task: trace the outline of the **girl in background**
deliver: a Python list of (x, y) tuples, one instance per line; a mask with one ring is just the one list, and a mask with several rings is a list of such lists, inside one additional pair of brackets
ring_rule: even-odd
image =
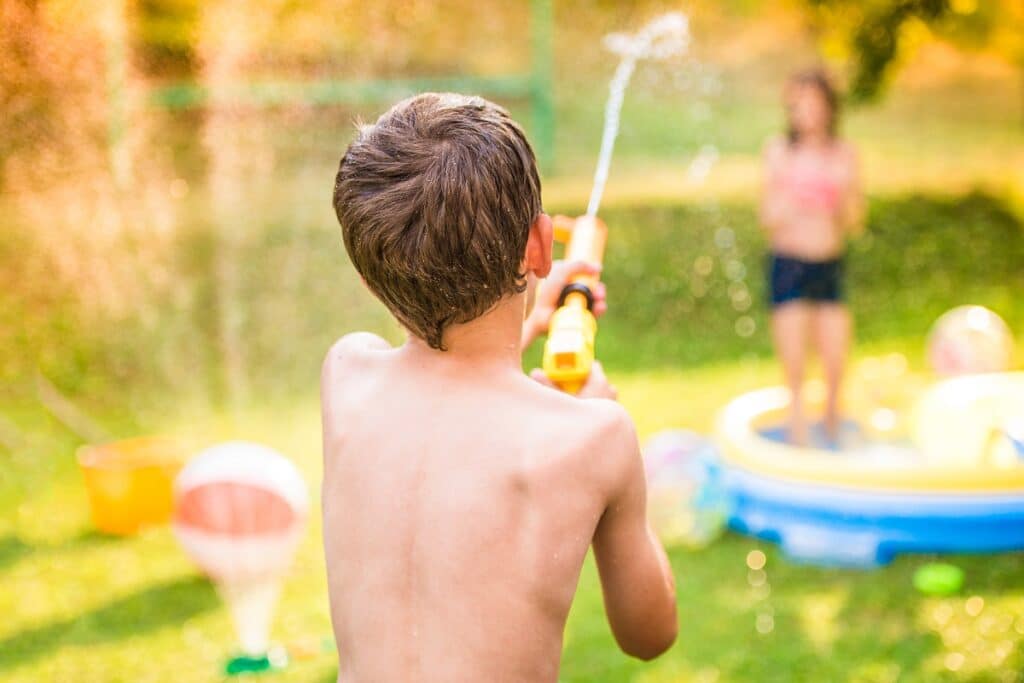
[(838, 96), (824, 72), (816, 69), (798, 73), (788, 80), (784, 93), (788, 127), (786, 136), (769, 141), (764, 151), (764, 186), (760, 219), (769, 236), (771, 251), (769, 266), (773, 340), (792, 396), (787, 438), (792, 444), (807, 444), (808, 426), (803, 401), (802, 390), (809, 347), (813, 344), (822, 361), (827, 387), (824, 425), (829, 442), (836, 445), (839, 434), (839, 392), (852, 332), (851, 319), (843, 298), (843, 258), (847, 235), (861, 232), (863, 221), (863, 203), (855, 147), (837, 137)]

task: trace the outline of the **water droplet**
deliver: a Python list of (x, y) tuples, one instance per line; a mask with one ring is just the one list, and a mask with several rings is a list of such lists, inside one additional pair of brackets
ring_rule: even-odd
[(735, 330), (738, 336), (746, 338), (753, 335), (756, 330), (756, 322), (749, 316), (742, 316), (735, 322)]
[(752, 304), (751, 298), (745, 284), (741, 282), (732, 282), (728, 288), (728, 293), (734, 309), (739, 312), (743, 312), (749, 309)]
[(267, 652), (267, 656), (273, 666), (277, 668), (281, 668), (287, 665), (288, 661), (288, 655), (286, 650), (282, 646), (277, 646), (272, 648)]
[(698, 275), (707, 276), (712, 272), (714, 263), (713, 259), (707, 255), (701, 255), (694, 261), (694, 270)]
[(897, 353), (890, 353), (883, 359), (884, 371), (891, 377), (900, 376), (906, 372), (908, 368), (908, 363), (907, 359), (903, 354)]
[(719, 681), (720, 675), (719, 671), (713, 667), (705, 668), (698, 671), (694, 679), (695, 683), (716, 683)]
[(721, 84), (719, 79), (714, 74), (708, 74), (703, 77), (701, 84), (701, 93), (707, 95), (717, 95), (721, 90)]
[(706, 102), (698, 101), (693, 104), (690, 109), (690, 113), (693, 120), (700, 122), (709, 120), (711, 116), (711, 108)]
[(771, 633), (774, 629), (774, 617), (770, 614), (758, 614), (755, 623), (755, 627), (758, 633), (765, 635)]
[(765, 571), (761, 569), (750, 570), (747, 577), (749, 586), (756, 587), (764, 585), (767, 581), (767, 575)]
[(997, 632), (1004, 633), (1010, 630), (1013, 626), (1014, 619), (1012, 614), (1006, 613), (1002, 613), (997, 618), (995, 628)]
[(741, 299), (733, 300), (733, 308), (738, 312), (745, 312), (751, 307), (752, 303), (749, 297), (745, 297), (747, 298)]
[(980, 596), (973, 596), (968, 598), (965, 604), (965, 610), (969, 616), (975, 617), (980, 614), (984, 607), (984, 599)]
[(750, 550), (746, 557), (746, 565), (752, 570), (761, 570), (766, 566), (767, 558), (764, 552), (758, 549)]
[(714, 239), (718, 248), (724, 250), (731, 249), (735, 244), (735, 234), (732, 229), (725, 227), (721, 227), (716, 230)]
[(746, 269), (742, 262), (735, 260), (728, 260), (725, 265), (725, 272), (727, 277), (731, 280), (736, 281), (740, 281), (744, 279), (746, 275)]
[(896, 412), (889, 408), (879, 408), (871, 414), (870, 421), (871, 426), (878, 432), (885, 433), (895, 430), (898, 423), (898, 416)]

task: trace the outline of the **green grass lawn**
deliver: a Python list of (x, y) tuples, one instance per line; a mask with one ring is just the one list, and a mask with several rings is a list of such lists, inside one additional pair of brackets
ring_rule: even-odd
[[(336, 337), (353, 329), (373, 329), (397, 342), (401, 335), (383, 308), (366, 293), (344, 255), (327, 192), (356, 115), (371, 121), (387, 106), (378, 101), (347, 108), (290, 107), (237, 112), (238, 148), (225, 141), (225, 177), (212, 177), (218, 142), (203, 142), (203, 113), (148, 114), (136, 136), (138, 187), (107, 197), (100, 177), (54, 179), (61, 192), (35, 199), (35, 215), (11, 195), (0, 199), (0, 682), (193, 683), (216, 681), (235, 640), (226, 610), (165, 528), (121, 540), (93, 533), (74, 453), (84, 438), (42, 408), (36, 375), (43, 375), (100, 430), (118, 438), (166, 431), (209, 441), (240, 437), (270, 444), (295, 459), (314, 493), (320, 486), (317, 386), (321, 356)], [(763, 270), (765, 244), (755, 218), (760, 146), (782, 127), (779, 93), (783, 74), (809, 53), (806, 35), (766, 23), (773, 49), (743, 46), (749, 34), (695, 24), (694, 49), (702, 61), (642, 67), (629, 90), (602, 215), (612, 230), (605, 268), (611, 311), (600, 327), (599, 354), (644, 437), (667, 427), (710, 431), (715, 415), (732, 396), (778, 380), (767, 333)], [(645, 665), (619, 654), (605, 622), (594, 564), (586, 563), (566, 633), (562, 680), (719, 683), (814, 681), (1024, 681), (1024, 553), (955, 559), (968, 575), (962, 595), (927, 599), (911, 589), (911, 574), (931, 558), (907, 557), (874, 572), (796, 566), (762, 543), (728, 533), (706, 549), (670, 551), (679, 586), (680, 640), (664, 657)], [(842, 129), (860, 148), (870, 200), (869, 232), (848, 253), (850, 302), (857, 324), (856, 358), (900, 352), (922, 374), (925, 336), (934, 318), (956, 304), (991, 306), (1017, 331), (1024, 331), (1024, 135), (1019, 72), (933, 65), (926, 56), (909, 63), (881, 103), (847, 111)], [(559, 20), (554, 81), (558, 123), (554, 167), (544, 174), (545, 207), (577, 215), (586, 204), (614, 57), (596, 49), (592, 37), (619, 27), (571, 4)], [(332, 651), (319, 523), (315, 513), (278, 606), (273, 638), (306, 657), (260, 680), (331, 683), (338, 667)], [(687, 179), (688, 164), (705, 144), (721, 155), (705, 183)], [(767, 553), (768, 589), (750, 585), (745, 557), (755, 547)], [(645, 3), (605, 3), (609, 22), (647, 11)], [(535, 133), (526, 101), (504, 102)], [(524, 364), (538, 363), (536, 346)]]
[[(619, 654), (604, 621), (598, 582), (592, 562), (587, 562), (567, 630), (563, 681), (1014, 681), (1024, 661), (1024, 554), (957, 558), (968, 575), (963, 594), (947, 598), (925, 598), (911, 589), (911, 572), (929, 558), (905, 557), (878, 571), (833, 570), (794, 565), (765, 544), (729, 534), (702, 551), (671, 550), (671, 559), (679, 583), (680, 639), (668, 654), (646, 665)], [(0, 530), (0, 681), (214, 681), (234, 641), (229, 619), (216, 594), (183, 555), (167, 529), (155, 529), (131, 539), (110, 539), (90, 531), (83, 489), (69, 459), (72, 442), (52, 429), (41, 430), (21, 459), (53, 463), (45, 484), (21, 497)], [(755, 360), (687, 371), (667, 370), (618, 374), (623, 400), (646, 433), (671, 425), (707, 429), (716, 407), (738, 392), (772, 381), (775, 371), (770, 362)], [(267, 681), (332, 681), (336, 666), (333, 653), (320, 648), (330, 631), (318, 520), (314, 516), (292, 573), (287, 579), (273, 632), (276, 641), (313, 653)], [(308, 399), (291, 405), (248, 410), (233, 420), (171, 420), (165, 427), (215, 438), (240, 435), (275, 446), (295, 458), (315, 492), (319, 469), (317, 403)], [(745, 555), (756, 547), (767, 552), (768, 591), (749, 585)], [(764, 632), (766, 615), (771, 617), (771, 631)]]
[[(315, 493), (320, 474), (316, 387), (321, 356), (335, 338), (349, 329), (373, 329), (397, 341), (400, 335), (382, 307), (367, 295), (346, 260), (325, 193), (350, 130), (350, 111), (280, 112), (238, 119), (273, 161), (273, 172), (236, 179), (246, 202), (236, 215), (218, 217), (205, 177), (199, 114), (159, 122), (159, 149), (171, 152), (171, 172), (188, 180), (186, 197), (172, 200), (155, 180), (132, 216), (167, 213), (174, 230), (96, 234), (91, 223), (59, 217), (43, 226), (24, 220), (1, 198), (4, 233), (0, 246), (0, 682), (215, 682), (234, 641), (229, 618), (214, 589), (197, 572), (165, 528), (120, 540), (94, 534), (73, 454), (83, 440), (41, 408), (34, 374), (43, 375), (105, 431), (115, 437), (169, 431), (208, 440), (244, 438), (271, 444), (295, 459)], [(723, 73), (720, 94), (675, 87), (671, 72), (640, 73), (629, 95), (602, 216), (613, 230), (604, 272), (612, 310), (601, 326), (598, 352), (644, 437), (671, 426), (709, 431), (716, 413), (733, 395), (777, 381), (767, 331), (763, 278), (764, 245), (751, 199), (758, 183), (758, 147), (780, 127), (776, 67), (750, 71), (749, 65)], [(878, 571), (829, 570), (793, 565), (767, 545), (729, 533), (705, 550), (670, 550), (680, 592), (681, 636), (670, 653), (646, 665), (620, 655), (605, 624), (594, 564), (585, 566), (566, 634), (564, 681), (1019, 681), (1024, 663), (1024, 554), (957, 558), (968, 574), (963, 594), (948, 598), (923, 598), (910, 587), (912, 571), (929, 558), (905, 557)], [(901, 352), (921, 372), (925, 332), (934, 319), (951, 306), (970, 302), (991, 306), (1017, 330), (1024, 330), (1024, 235), (1020, 215), (1024, 138), (1016, 106), (1019, 83), (977, 80), (937, 90), (898, 88), (880, 105), (850, 112), (845, 129), (861, 147), (871, 200), (869, 232), (849, 253), (850, 300), (858, 328), (857, 357)], [(606, 60), (565, 72), (557, 84), (558, 134), (555, 170), (544, 178), (548, 210), (578, 214), (586, 201), (601, 125), (604, 79), (612, 67)], [(330, 633), (319, 525), (315, 514), (284, 590), (273, 632), (275, 640), (308, 655), (266, 681), (333, 682), (337, 663), (321, 643)], [(722, 155), (706, 184), (687, 181), (687, 163), (707, 143)], [(755, 547), (767, 552), (768, 591), (750, 586), (744, 557)], [(232, 379), (222, 334), (229, 319), (241, 344), (232, 352), (242, 380)], [(511, 102), (513, 113), (529, 122), (525, 103)], [(234, 242), (223, 237), (229, 224), (243, 226)], [(356, 112), (372, 119), (382, 107), (369, 104)], [(233, 264), (228, 285), (217, 259)], [(538, 363), (536, 346), (524, 363)]]
[[(341, 257), (340, 239), (315, 213), (297, 211), (288, 219), (272, 213), (239, 247), (239, 305), (246, 337), (247, 393), (234, 402), (227, 400), (212, 313), (211, 240), (201, 231), (181, 233), (170, 245), (176, 291), (146, 290), (154, 304), (139, 317), (89, 318), (73, 306), (73, 296), (39, 283), (0, 293), (0, 310), (21, 325), (9, 348), (33, 348), (39, 369), (107, 431), (119, 435), (162, 431), (189, 434), (208, 440), (241, 437), (267, 443), (294, 457), (315, 492), (320, 474), (316, 381), (320, 355), (337, 333), (362, 325), (396, 336), (382, 309), (365, 295)], [(830, 570), (794, 565), (763, 543), (729, 534), (702, 551), (671, 550), (679, 587), (681, 637), (669, 654), (646, 665), (618, 653), (604, 620), (595, 570), (588, 561), (566, 632), (563, 681), (1016, 681), (1024, 662), (1024, 554), (957, 558), (968, 577), (961, 596), (928, 599), (912, 591), (910, 574), (928, 558), (906, 557), (879, 571)], [(228, 617), (215, 592), (182, 554), (168, 530), (159, 528), (130, 539), (108, 539), (90, 531), (85, 496), (72, 454), (81, 441), (38, 407), (33, 387), (9, 369), (0, 407), (10, 447), (0, 454), (0, 681), (211, 681), (234, 643)], [(710, 201), (609, 207), (603, 215), (614, 231), (605, 271), (613, 309), (600, 328), (600, 354), (644, 436), (670, 426), (709, 431), (715, 414), (734, 395), (776, 381), (766, 333), (761, 264), (764, 246), (749, 202)], [(925, 332), (933, 319), (952, 304), (979, 303), (993, 307), (1017, 330), (1024, 329), (1024, 234), (1019, 217), (1001, 197), (974, 192), (959, 196), (905, 195), (873, 199), (869, 232), (850, 251), (851, 302), (859, 329), (858, 356), (900, 352), (920, 371)], [(310, 654), (267, 680), (330, 682), (337, 671), (333, 653), (320, 648), (330, 632), (318, 522), (314, 516), (281, 600), (273, 634), (277, 641)], [(766, 551), (770, 591), (749, 585), (745, 556), (754, 547)], [(29, 273), (34, 264), (15, 258), (22, 234), (0, 246), (8, 277)]]

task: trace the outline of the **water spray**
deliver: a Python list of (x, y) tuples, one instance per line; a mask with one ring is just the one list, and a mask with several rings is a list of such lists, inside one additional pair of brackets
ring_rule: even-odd
[[(600, 266), (607, 238), (607, 228), (597, 215), (606, 182), (619, 123), (624, 94), (638, 61), (642, 59), (665, 59), (682, 54), (689, 43), (688, 20), (682, 13), (669, 13), (655, 18), (635, 34), (611, 34), (605, 37), (605, 47), (620, 56), (621, 60), (610, 83), (600, 152), (587, 212), (577, 220), (561, 216), (555, 218), (555, 239), (566, 244), (565, 259), (569, 261), (586, 261)], [(592, 311), (594, 303), (593, 288), (597, 281), (596, 276), (576, 276), (562, 291), (558, 308), (551, 319), (543, 357), (543, 371), (563, 391), (576, 394), (586, 381), (593, 365), (597, 323)]]
[(604, 38), (605, 48), (620, 56), (621, 60), (609, 85), (609, 97), (606, 103), (604, 125), (600, 153), (586, 215), (596, 217), (608, 176), (611, 158), (619, 127), (621, 110), (625, 92), (638, 61), (642, 59), (662, 60), (681, 55), (689, 45), (688, 19), (682, 13), (668, 13), (652, 20), (638, 32), (632, 35), (619, 33), (610, 34)]

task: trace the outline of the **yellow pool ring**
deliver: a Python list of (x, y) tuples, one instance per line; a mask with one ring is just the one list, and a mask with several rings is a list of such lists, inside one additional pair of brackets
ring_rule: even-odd
[[(720, 414), (716, 428), (724, 459), (730, 464), (751, 472), (784, 480), (853, 489), (929, 493), (1019, 493), (1024, 490), (1024, 461), (1006, 457), (1003, 446), (994, 457), (982, 452), (987, 445), (976, 435), (981, 432), (990, 435), (993, 427), (986, 406), (1003, 405), (1002, 419), (1012, 418), (1016, 405), (1024, 406), (1024, 373), (1000, 373), (996, 375), (963, 377), (945, 381), (930, 389), (922, 398), (913, 414), (911, 434), (922, 449), (921, 457), (912, 462), (902, 461), (880, 467), (878, 459), (868, 459), (818, 448), (798, 447), (770, 440), (759, 433), (763, 428), (783, 423), (789, 403), (789, 392), (783, 387), (768, 388), (741, 395), (728, 404)], [(950, 407), (947, 396), (962, 396), (973, 409), (956, 411)], [(951, 457), (957, 448), (965, 449), (960, 457)]]

